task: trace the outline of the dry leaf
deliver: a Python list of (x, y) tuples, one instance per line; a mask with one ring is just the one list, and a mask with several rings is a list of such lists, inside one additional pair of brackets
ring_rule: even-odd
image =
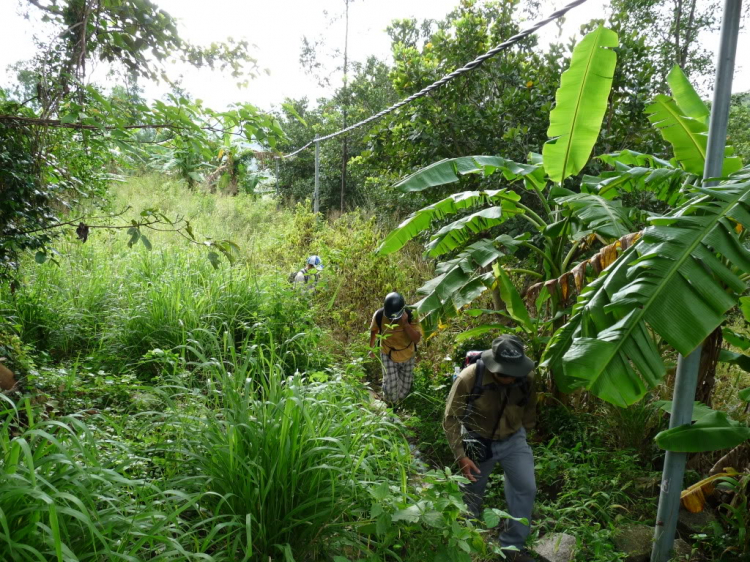
[(585, 278), (585, 272), (587, 261), (584, 261), (575, 267), (571, 272), (574, 278), (576, 289), (579, 293), (582, 289), (584, 284)]
[(563, 302), (567, 301), (570, 294), (569, 278), (572, 277), (570, 273), (566, 272), (558, 279), (560, 287)]

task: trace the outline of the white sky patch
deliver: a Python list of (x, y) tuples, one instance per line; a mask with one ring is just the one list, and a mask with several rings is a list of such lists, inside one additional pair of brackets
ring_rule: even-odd
[[(270, 72), (252, 80), (247, 88), (237, 89), (236, 81), (227, 73), (198, 70), (183, 64), (168, 65), (167, 72), (173, 79), (182, 75), (182, 85), (192, 95), (215, 109), (221, 109), (233, 102), (250, 102), (266, 110), (288, 98), (308, 97), (313, 101), (319, 97), (331, 95), (334, 87), (340, 84), (340, 75), (332, 77), (331, 88), (320, 88), (314, 79), (305, 74), (299, 63), (302, 36), (315, 39), (323, 35), (327, 42), (327, 51), (333, 48), (343, 48), (344, 36), (343, 17), (329, 25), (328, 19), (343, 14), (344, 0), (215, 0), (156, 0), (157, 4), (179, 20), (179, 31), (185, 39), (202, 45), (227, 38), (246, 39), (256, 46), (251, 53), (258, 61), (259, 67)], [(413, 17), (419, 19), (441, 19), (454, 8), (458, 0), (355, 0), (350, 6), (350, 59), (364, 61), (369, 54), (390, 61), (390, 39), (384, 31), (392, 20)], [(0, 83), (7, 84), (11, 77), (7, 70), (7, 65), (34, 56), (33, 25), (21, 17), (18, 0), (0, 0)], [(569, 13), (563, 27), (562, 40), (577, 36), (581, 25), (593, 18), (601, 18), (604, 13), (604, 1), (592, 0)], [(743, 53), (750, 53), (750, 36), (745, 30), (740, 38), (733, 92), (750, 90), (750, 73), (740, 66), (745, 63)], [(160, 97), (169, 90), (164, 84), (144, 83), (146, 97), (151, 99)], [(546, 45), (557, 38), (557, 27), (550, 24), (540, 32), (540, 45)], [(718, 48), (718, 34), (706, 34), (701, 39), (708, 49)], [(561, 0), (549, 1), (538, 17), (544, 17), (565, 3)], [(100, 64), (91, 74), (92, 79), (101, 83), (106, 70)]]

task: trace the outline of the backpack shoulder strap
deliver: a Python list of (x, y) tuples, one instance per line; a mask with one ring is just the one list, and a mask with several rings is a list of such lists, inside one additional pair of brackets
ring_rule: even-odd
[(483, 385), (484, 365), (482, 360), (478, 359), (475, 364), (476, 366), (475, 375), (475, 379), (473, 387), (471, 392), (467, 398), (467, 405), (471, 404), (482, 395), (483, 391)]
[(375, 316), (376, 323), (378, 327), (379, 331), (379, 332), (382, 336), (383, 330), (383, 322), (384, 310), (385, 309), (381, 308), (376, 311)]

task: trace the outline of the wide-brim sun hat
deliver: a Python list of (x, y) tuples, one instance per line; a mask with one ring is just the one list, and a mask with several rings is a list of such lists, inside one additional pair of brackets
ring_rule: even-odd
[(482, 352), (481, 357), (486, 369), (493, 373), (516, 378), (522, 378), (526, 376), (533, 370), (535, 363), (525, 355), (523, 342), (517, 336), (505, 334), (500, 336), (493, 341), (491, 349)]

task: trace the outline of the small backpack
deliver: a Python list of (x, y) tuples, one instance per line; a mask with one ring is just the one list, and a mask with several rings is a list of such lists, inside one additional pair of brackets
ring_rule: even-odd
[(484, 364), (481, 358), (481, 351), (472, 350), (467, 352), (465, 358), (464, 367), (468, 367), (469, 365), (476, 364), (475, 380), (473, 387), (466, 400), (466, 407), (464, 416), (464, 420), (468, 420), (473, 412), (474, 403), (484, 392), (483, 386)]
[(303, 274), (305, 284), (309, 283), (309, 278), (312, 276), (317, 283), (319, 280), (319, 274), (308, 274), (306, 269), (301, 269), (303, 270), (296, 271), (289, 274), (288, 281), (290, 284), (294, 284), (296, 277), (299, 273)]
[[(467, 406), (465, 418), (468, 419), (469, 415), (473, 409), (473, 403), (482, 395), (484, 390), (483, 386), (484, 364), (481, 358), (482, 351), (471, 350), (467, 352), (465, 356), (464, 367), (467, 367), (472, 364), (476, 364), (475, 382), (471, 392), (467, 398), (466, 404)], [(514, 385), (518, 386), (522, 389), (524, 396), (518, 404), (520, 406), (525, 406), (528, 401), (530, 392), (530, 384), (527, 376), (523, 379), (519, 379)]]
[[(376, 311), (375, 316), (375, 320), (379, 330), (379, 334), (383, 335), (383, 330), (384, 310), (385, 309), (381, 308)], [(407, 346), (401, 349), (391, 349), (388, 354), (389, 360), (391, 357), (391, 353), (394, 351), (402, 351), (409, 348), (412, 345), (414, 345), (416, 354), (418, 347), (414, 342), (410, 342)], [(413, 318), (413, 314), (411, 309), (406, 308), (406, 312), (408, 316), (409, 323), (411, 323)]]

